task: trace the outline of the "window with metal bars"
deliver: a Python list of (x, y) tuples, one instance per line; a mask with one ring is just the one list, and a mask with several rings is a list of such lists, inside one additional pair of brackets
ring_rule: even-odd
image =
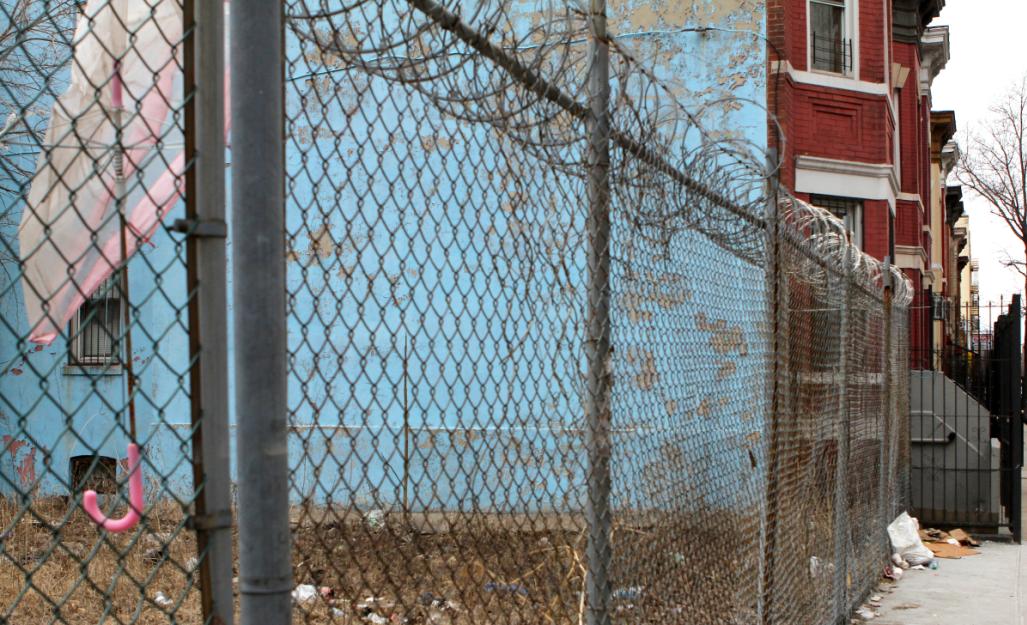
[(863, 250), (863, 235), (862, 220), (863, 204), (861, 200), (832, 196), (814, 195), (810, 197), (812, 204), (827, 210), (843, 221), (846, 229), (850, 234), (852, 240), (859, 249)]
[(947, 321), (950, 319), (951, 311), (951, 299), (935, 294), (932, 300), (932, 319), (936, 321)]
[(70, 341), (69, 360), (71, 365), (88, 366), (115, 364), (120, 363), (119, 348), (123, 317), (121, 291), (121, 273), (117, 272), (103, 283), (82, 305), (72, 318), (69, 330)]
[(853, 61), (852, 39), (847, 36), (847, 13), (846, 0), (810, 0), (810, 44), (812, 65), (813, 69), (843, 74), (847, 74), (852, 71)]

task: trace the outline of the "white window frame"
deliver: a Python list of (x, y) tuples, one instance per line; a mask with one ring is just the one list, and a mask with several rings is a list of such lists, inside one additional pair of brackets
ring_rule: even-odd
[[(838, 76), (858, 80), (860, 75), (859, 68), (859, 0), (806, 0), (806, 22), (807, 30), (806, 35), (807, 67), (810, 72), (832, 76)], [(812, 23), (812, 6), (815, 2), (825, 4), (843, 5), (845, 13), (843, 20), (843, 31), (842, 35), (843, 41), (852, 40), (852, 52), (851, 67), (846, 71), (841, 73), (813, 68)]]
[(111, 349), (109, 355), (101, 356), (93, 354), (86, 355), (86, 337), (82, 327), (87, 321), (98, 322), (96, 316), (91, 320), (84, 319), (86, 312), (86, 302), (73, 315), (69, 324), (68, 364), (73, 367), (97, 367), (121, 364), (121, 356), (118, 352), (121, 348), (119, 338), (121, 334), (124, 316), (124, 301), (121, 295), (121, 272), (117, 272), (112, 276), (104, 281), (88, 299), (89, 302), (103, 301), (107, 304), (115, 307), (116, 328), (107, 327)]

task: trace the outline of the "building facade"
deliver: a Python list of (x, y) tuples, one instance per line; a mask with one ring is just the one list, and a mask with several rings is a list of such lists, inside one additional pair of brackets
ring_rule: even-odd
[(917, 295), (911, 307), (910, 346), (913, 367), (932, 368), (959, 326), (957, 318), (961, 269), (970, 260), (960, 261), (968, 226), (956, 227), (963, 210), (946, 184), (957, 154), (952, 139), (957, 128), (953, 112), (932, 115), (931, 85), (950, 59), (949, 28), (929, 26), (944, 8), (945, 0), (771, 0), (768, 15), (769, 60), (768, 108), (774, 121), (768, 143), (778, 150), (781, 182), (799, 198), (828, 209), (844, 220), (853, 238), (864, 251), (879, 259), (890, 258), (911, 280)]
[(931, 243), (930, 256), (930, 268), (925, 277), (925, 284), (930, 294), (931, 322), (929, 335), (932, 358), (932, 368), (940, 369), (944, 360), (945, 349), (954, 339), (952, 322), (957, 311), (953, 309), (958, 275), (953, 264), (957, 253), (953, 236), (954, 220), (949, 220), (950, 196), (946, 181), (955, 164), (959, 148), (952, 142), (957, 129), (955, 115), (951, 110), (931, 113), (931, 140), (929, 217), (928, 230)]

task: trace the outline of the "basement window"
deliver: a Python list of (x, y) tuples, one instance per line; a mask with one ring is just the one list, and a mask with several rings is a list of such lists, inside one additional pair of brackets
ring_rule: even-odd
[(70, 457), (69, 475), (73, 493), (78, 494), (86, 490), (92, 490), (100, 494), (117, 494), (117, 463), (116, 459), (102, 456), (87, 455)]

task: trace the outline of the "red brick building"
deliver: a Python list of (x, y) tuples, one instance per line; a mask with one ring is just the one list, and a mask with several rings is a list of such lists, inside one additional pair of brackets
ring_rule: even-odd
[(944, 6), (944, 0), (768, 0), (769, 73), (769, 108), (780, 126), (772, 126), (770, 142), (781, 158), (781, 182), (799, 197), (830, 210), (846, 221), (854, 239), (867, 253), (882, 260), (887, 256), (908, 275), (917, 293), (911, 327), (911, 352), (924, 355), (924, 360), (914, 366), (930, 366), (929, 350), (933, 344), (931, 310), (933, 288), (932, 265), (945, 259), (932, 259), (932, 240), (931, 219), (932, 194), (940, 193), (932, 184), (931, 83), (948, 59), (948, 30), (927, 28)]

